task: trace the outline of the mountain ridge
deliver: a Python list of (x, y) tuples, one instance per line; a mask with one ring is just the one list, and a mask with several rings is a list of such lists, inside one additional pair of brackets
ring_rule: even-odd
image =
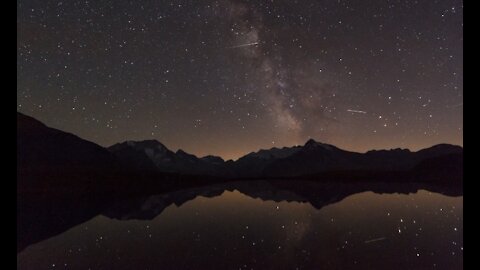
[[(463, 152), (463, 147), (449, 144), (438, 144), (431, 147), (413, 151), (407, 149), (397, 148), (377, 150), (371, 150), (364, 153), (350, 151), (339, 148), (333, 145), (318, 142), (310, 138), (303, 146), (298, 145), (290, 147), (263, 149), (249, 153), (234, 161), (230, 160), (226, 161), (220, 157), (211, 155), (199, 158), (180, 149), (174, 152), (166, 148), (172, 159), (175, 159), (184, 165), (178, 166), (172, 165), (165, 167), (167, 163), (158, 162), (158, 170), (172, 172), (181, 172), (183, 167), (183, 172), (196, 174), (201, 173), (206, 173), (210, 175), (232, 177), (269, 177), (298, 176), (312, 174), (332, 170), (397, 170), (401, 171), (411, 169), (424, 159), (444, 155)], [(116, 150), (117, 145), (126, 145), (127, 141), (107, 148), (121, 158), (123, 154)], [(134, 145), (143, 145), (145, 141), (136, 141)], [(201, 170), (202, 166), (209, 166), (208, 170)], [(194, 166), (187, 170), (186, 166)], [(164, 147), (160, 142), (156, 142)]]
[[(117, 170), (128, 170), (134, 174), (138, 172), (157, 173), (171, 173), (185, 175), (199, 175), (230, 178), (297, 177), (304, 175), (312, 175), (332, 171), (409, 171), (426, 159), (453, 154), (463, 154), (463, 147), (444, 143), (416, 151), (410, 151), (409, 149), (393, 148), (389, 150), (372, 150), (362, 153), (345, 150), (332, 145), (323, 143), (310, 139), (303, 145), (299, 145), (288, 147), (263, 149), (247, 154), (236, 160), (225, 160), (220, 157), (211, 155), (200, 157), (186, 152), (180, 149), (174, 152), (158, 141), (153, 139), (140, 141), (130, 140), (118, 143), (106, 148), (80, 138), (72, 134), (48, 127), (39, 121), (23, 114), (17, 112), (17, 137), (21, 139), (17, 143), (17, 151), (24, 152), (19, 158), (20, 167), (29, 168), (27, 163), (40, 164), (46, 160), (57, 158), (55, 165), (61, 167), (64, 161), (56, 156), (61, 156), (66, 160), (72, 159), (74, 155), (62, 153), (60, 149), (55, 148), (55, 141), (48, 136), (68, 138), (67, 142), (76, 141), (71, 145), (80, 144), (89, 147), (76, 147), (73, 153), (81, 153), (86, 149), (95, 149), (91, 155), (97, 154), (105, 158), (105, 163), (115, 163)], [(35, 149), (39, 148), (33, 143), (37, 138), (31, 134), (42, 134), (50, 144), (45, 146), (55, 150), (50, 154), (40, 149), (41, 154), (29, 155), (27, 148)], [(68, 142), (61, 146), (65, 149), (71, 147)], [(35, 158), (27, 162), (23, 158), (29, 156)], [(89, 158), (84, 158), (81, 168), (88, 162)], [(88, 166), (96, 167), (94, 163)], [(42, 158), (35, 157), (43, 154)], [(107, 167), (111, 165), (101, 165)]]

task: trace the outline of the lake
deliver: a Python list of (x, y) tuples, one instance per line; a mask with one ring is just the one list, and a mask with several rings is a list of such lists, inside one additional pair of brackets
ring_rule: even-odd
[[(409, 184), (329, 184), (257, 181), (228, 183), (170, 191), (160, 194), (119, 200), (97, 209), (85, 220), (77, 219), (67, 226), (31, 243), (17, 253), (18, 269), (240, 269), (463, 269), (463, 193), (457, 189)], [(51, 217), (63, 221), (71, 219), (73, 214), (57, 214)], [(42, 218), (31, 225), (41, 232)], [(75, 213), (75, 208), (56, 213)]]

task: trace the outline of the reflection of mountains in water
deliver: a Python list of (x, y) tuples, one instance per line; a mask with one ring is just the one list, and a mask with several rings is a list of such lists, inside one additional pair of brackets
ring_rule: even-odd
[(409, 183), (403, 184), (381, 183), (350, 184), (327, 183), (321, 184), (309, 181), (297, 181), (294, 183), (288, 180), (278, 180), (274, 181), (260, 181), (236, 182), (220, 184), (209, 186), (176, 191), (162, 194), (125, 201), (118, 201), (113, 204), (105, 211), (102, 214), (108, 217), (123, 220), (135, 219), (150, 220), (162, 213), (164, 209), (172, 205), (180, 206), (194, 199), (199, 196), (210, 198), (216, 197), (221, 195), (226, 191), (232, 191), (236, 190), (249, 197), (263, 201), (288, 202), (299, 202), (311, 204), (314, 208), (319, 209), (331, 204), (338, 202), (351, 195), (367, 191), (371, 191), (375, 193), (397, 193), (404, 194), (415, 193), (421, 189), (443, 194), (449, 196), (462, 196), (463, 192), (461, 188)]
[(402, 184), (382, 183), (343, 184), (339, 183), (321, 183), (310, 181), (273, 180), (269, 181), (251, 181), (223, 183), (202, 187), (191, 187), (173, 188), (161, 194), (132, 199), (110, 200), (103, 197), (85, 197), (77, 199), (54, 197), (34, 199), (30, 198), (19, 198), (19, 205), (22, 209), (17, 218), (17, 251), (21, 251), (27, 246), (59, 234), (100, 214), (114, 219), (125, 220), (133, 219), (150, 220), (162, 213), (166, 208), (172, 205), (180, 206), (200, 196), (211, 198), (219, 196), (226, 191), (238, 191), (249, 197), (266, 201), (280, 201), (309, 203), (317, 209), (338, 202), (351, 195), (362, 192), (369, 191), (377, 193), (400, 193), (405, 194), (417, 192), (420, 188), (449, 196), (462, 196), (463, 192), (461, 186), (449, 187), (451, 186), (407, 183)]

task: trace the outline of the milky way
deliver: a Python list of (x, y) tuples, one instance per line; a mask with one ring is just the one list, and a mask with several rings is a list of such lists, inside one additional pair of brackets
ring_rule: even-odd
[(208, 1), (51, 1), (17, 0), (17, 109), (42, 121), (50, 126), (67, 131), (105, 146), (126, 140), (157, 139), (173, 150), (180, 149), (199, 155), (213, 154), (232, 159), (257, 149), (301, 144), (311, 138), (354, 151), (383, 148), (403, 147), (417, 149), (443, 142), (463, 145), (463, 6), (462, 1), (281, 1), (244, 1), (230, 0)]

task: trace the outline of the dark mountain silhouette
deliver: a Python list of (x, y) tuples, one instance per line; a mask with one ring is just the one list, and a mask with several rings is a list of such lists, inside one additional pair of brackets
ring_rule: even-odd
[[(422, 173), (423, 178), (435, 173), (432, 166), (447, 161), (441, 157), (456, 154), (450, 159), (460, 159), (462, 163), (463, 148), (459, 146), (440, 144), (415, 152), (406, 149), (374, 150), (362, 153), (348, 151), (310, 139), (302, 146), (275, 148), (250, 153), (234, 161), (224, 161), (221, 157), (209, 156), (199, 158), (182, 150), (173, 152), (157, 140), (131, 141), (115, 144), (107, 149), (68, 133), (47, 127), (35, 119), (18, 113), (17, 118), (18, 126), (17, 130), (18, 136), (17, 144), (18, 160), (17, 173), (22, 180), (18, 184), (19, 190), (50, 188), (75, 188), (99, 190), (102, 184), (105, 190), (111, 190), (110, 183), (120, 189), (125, 189), (128, 184), (138, 187), (151, 185), (168, 176), (172, 179), (183, 178), (190, 176), (208, 176), (228, 179), (305, 177), (314, 175), (319, 180), (331, 179), (340, 172), (353, 178), (360, 175), (374, 175), (389, 172), (396, 173), (399, 177), (404, 172), (409, 172), (424, 161), (439, 157), (440, 159), (435, 163), (418, 168), (418, 173)], [(461, 165), (454, 167), (447, 164), (439, 169), (450, 168), (456, 171), (456, 176), (464, 176), (458, 171), (464, 171)], [(103, 180), (93, 183), (90, 179), (103, 175)], [(135, 183), (129, 183), (128, 175), (138, 179)], [(151, 178), (148, 181), (137, 177)], [(126, 183), (119, 183), (122, 178)], [(408, 179), (413, 179), (411, 173)]]
[(351, 171), (355, 170), (372, 171), (407, 171), (412, 169), (423, 160), (435, 157), (452, 154), (459, 154), (463, 153), (463, 148), (457, 146), (445, 144), (438, 145), (412, 153), (409, 149), (396, 149), (388, 150), (370, 151), (364, 154), (342, 150), (332, 145), (324, 144), (309, 140), (304, 146), (290, 156), (275, 160), (266, 166), (263, 171), (262, 176), (269, 177), (291, 177), (311, 174), (330, 171)]
[(236, 161), (228, 165), (229, 166), (236, 176), (244, 178), (253, 177), (257, 177), (263, 175), (265, 168), (273, 162), (277, 160), (285, 158), (295, 153), (302, 148), (299, 146), (293, 146), (295, 147), (272, 148), (268, 150), (261, 150), (257, 152), (253, 152), (246, 155), (240, 158)]
[[(426, 181), (427, 175), (453, 175), (463, 178), (463, 147), (441, 144), (415, 152), (405, 149), (375, 150), (362, 153), (348, 151), (310, 139), (302, 146), (275, 148), (250, 153), (235, 161), (224, 161), (221, 157), (209, 156), (199, 158), (182, 150), (174, 152), (156, 140), (131, 141), (115, 144), (107, 149), (71, 134), (50, 128), (30, 117), (17, 113), (17, 164), (18, 179), (18, 190), (67, 189), (75, 188), (77, 192), (81, 191), (102, 190), (110, 192), (114, 187), (120, 190), (142, 187), (148, 189), (150, 185), (164, 183), (166, 178), (173, 180), (206, 176), (230, 179), (262, 178), (313, 177), (320, 181), (333, 178), (338, 175), (355, 177), (363, 175), (384, 175), (389, 172), (403, 177), (407, 171), (409, 180)], [(412, 169), (423, 176), (416, 178), (412, 176)], [(99, 177), (103, 180), (92, 182), (91, 179)], [(445, 172), (446, 168), (450, 169), (449, 173)]]
[(19, 180), (17, 182), (17, 191), (22, 192), (45, 190), (58, 188), (67, 189), (75, 189), (76, 192), (85, 191), (93, 187), (98, 188), (103, 184), (96, 179), (94, 183), (92, 178), (104, 177), (105, 184), (113, 175), (122, 173), (123, 169), (118, 162), (115, 156), (102, 147), (91, 142), (82, 139), (72, 134), (50, 128), (38, 121), (21, 113), (17, 113), (17, 176)]
[(227, 169), (224, 165), (224, 160), (219, 157), (213, 156), (207, 156), (203, 158), (199, 158), (182, 150), (175, 152), (171, 151), (158, 141), (154, 140), (147, 140), (143, 141), (130, 141), (119, 143), (109, 147), (108, 150), (117, 156), (117, 158), (126, 164), (129, 164), (140, 170), (146, 169), (164, 172), (177, 173), (193, 175), (220, 175), (225, 176), (229, 175)]
[(436, 145), (432, 147), (415, 152), (406, 149), (376, 150), (360, 153), (343, 150), (332, 145), (320, 143), (311, 139), (303, 146), (299, 146), (279, 148), (273, 148), (250, 153), (234, 161), (225, 161), (219, 157), (211, 156), (200, 158), (180, 150), (175, 153), (169, 150), (163, 145), (156, 141), (126, 142), (112, 146), (108, 149), (116, 154), (118, 158), (130, 164), (136, 164), (139, 160), (144, 165), (137, 165), (138, 168), (151, 167), (152, 161), (158, 171), (198, 175), (211, 175), (232, 178), (295, 177), (335, 171), (377, 171), (381, 172), (390, 171), (409, 171), (424, 160), (445, 155), (464, 153), (462, 147), (445, 144)]
[[(142, 171), (158, 171), (159, 169), (151, 158), (145, 153), (136, 151), (132, 151), (132, 147), (128, 147), (130, 143), (134, 148), (135, 142), (125, 142), (127, 143), (112, 145), (108, 150), (113, 153), (122, 164), (126, 166), (130, 166)], [(155, 143), (152, 141), (145, 141), (146, 146)], [(161, 148), (157, 150), (166, 149), (159, 143), (158, 143)]]
[(207, 155), (207, 156), (200, 158), (203, 160), (211, 164), (220, 165), (222, 165), (225, 161), (220, 157), (211, 155)]
[[(128, 149), (124, 151), (120, 150), (122, 158), (118, 157), (110, 151), (94, 143), (82, 139), (72, 134), (48, 127), (37, 120), (17, 112), (17, 193), (35, 193), (62, 194), (62, 196), (78, 196), (87, 194), (98, 193), (104, 196), (121, 196), (128, 192), (144, 192), (155, 187), (161, 188), (173, 184), (180, 180), (206, 182), (210, 181), (210, 177), (186, 175), (188, 173), (176, 174), (160, 171), (152, 160), (143, 155), (137, 155)], [(170, 151), (156, 141), (145, 141), (146, 147), (155, 146), (154, 154), (162, 150), (166, 158), (180, 156), (189, 162), (192, 156), (178, 150), (177, 154)], [(180, 171), (184, 172), (183, 168), (187, 168), (187, 164), (182, 164)], [(206, 160), (200, 162), (209, 164)]]

